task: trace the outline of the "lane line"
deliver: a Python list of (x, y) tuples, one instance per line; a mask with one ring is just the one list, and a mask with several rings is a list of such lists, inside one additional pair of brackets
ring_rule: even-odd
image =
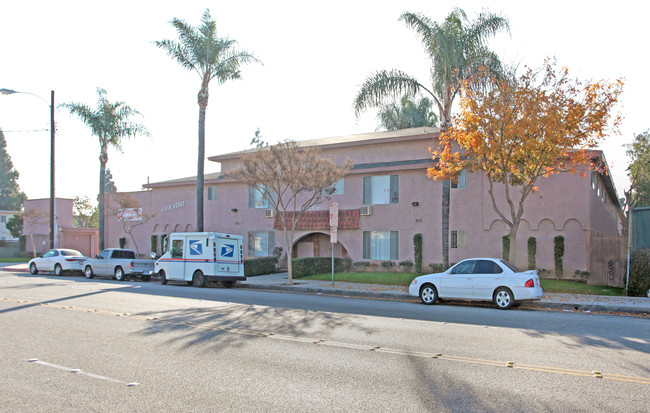
[(124, 384), (129, 386), (133, 386), (139, 384), (135, 382), (128, 383), (112, 378), (77, 369), (59, 365), (52, 363), (40, 360), (36, 358), (26, 360), (31, 363), (38, 364), (72, 373), (82, 375), (96, 379), (101, 380), (107, 381), (120, 384)]
[[(279, 340), (357, 350), (372, 351), (382, 353), (435, 359), (496, 367), (501, 367), (546, 373), (585, 377), (596, 377), (608, 380), (627, 382), (650, 385), (650, 378), (612, 374), (601, 372), (597, 375), (590, 371), (570, 369), (521, 363), (516, 363), (511, 364), (507, 361), (491, 360), (437, 353), (416, 352), (407, 350), (386, 348), (361, 344), (350, 343), (296, 336), (291, 336), (272, 333), (203, 324), (199, 324), (184, 320), (167, 319), (92, 309), (48, 303), (39, 304), (51, 308), (70, 310), (106, 316), (115, 316), (157, 323), (163, 323), (171, 325), (181, 325), (205, 330), (220, 331), (243, 335), (268, 338)], [(20, 303), (28, 303), (28, 301), (0, 297), (2, 300)]]

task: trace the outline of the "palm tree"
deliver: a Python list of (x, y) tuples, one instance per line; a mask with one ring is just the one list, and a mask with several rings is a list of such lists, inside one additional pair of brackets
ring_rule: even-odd
[[(506, 18), (487, 12), (480, 13), (474, 21), (469, 22), (464, 11), (456, 7), (446, 18), (441, 25), (420, 14), (407, 12), (401, 15), (400, 20), (419, 35), (425, 50), (431, 62), (431, 83), (428, 87), (413, 77), (399, 70), (382, 70), (367, 78), (363, 84), (355, 99), (354, 105), (357, 116), (370, 107), (378, 107), (387, 99), (396, 100), (404, 95), (411, 96), (422, 94), (432, 97), (438, 109), (442, 132), (449, 127), (453, 102), (460, 90), (461, 84), (483, 67), (496, 71), (500, 68), (500, 62), (497, 56), (487, 48), (486, 41), (501, 30), (509, 30), (509, 24)], [(450, 181), (446, 180), (442, 184), (442, 254), (444, 267), (449, 267), (449, 215)]]
[(205, 137), (205, 118), (209, 95), (209, 84), (211, 80), (216, 79), (220, 85), (229, 80), (239, 79), (241, 76), (240, 65), (259, 61), (256, 57), (249, 53), (236, 50), (237, 41), (226, 38), (217, 37), (216, 23), (211, 17), (207, 8), (202, 17), (200, 26), (194, 27), (181, 20), (174, 18), (171, 22), (180, 37), (178, 42), (170, 40), (156, 41), (155, 44), (166, 51), (168, 55), (178, 62), (181, 66), (189, 70), (197, 72), (201, 78), (201, 87), (198, 94), (199, 116), (197, 176), (197, 231), (203, 231), (204, 181)]
[(379, 128), (384, 128), (389, 131), (418, 127), (435, 127), (437, 120), (437, 116), (432, 110), (433, 101), (426, 97), (422, 97), (419, 101), (413, 101), (407, 96), (403, 96), (400, 101), (399, 106), (395, 101), (379, 107), (378, 116), (380, 123)]
[(138, 111), (130, 107), (123, 102), (111, 102), (107, 99), (105, 89), (97, 88), (98, 98), (97, 106), (94, 110), (85, 104), (77, 103), (65, 103), (61, 105), (69, 110), (71, 114), (76, 115), (91, 129), (91, 133), (99, 139), (100, 147), (100, 154), (99, 158), (100, 164), (99, 191), (98, 203), (99, 211), (99, 250), (104, 250), (104, 197), (106, 185), (106, 166), (108, 159), (108, 147), (111, 146), (120, 151), (122, 150), (122, 139), (126, 137), (134, 137), (138, 135), (150, 135), (144, 125), (129, 120), (132, 116), (141, 116)]

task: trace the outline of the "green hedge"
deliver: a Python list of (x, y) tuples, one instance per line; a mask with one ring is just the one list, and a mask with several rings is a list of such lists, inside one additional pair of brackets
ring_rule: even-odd
[(415, 273), (421, 273), (422, 271), (423, 251), (422, 234), (420, 233), (416, 233), (413, 238), (414, 247)]
[(536, 269), (536, 258), (537, 246), (537, 242), (535, 237), (529, 237), (528, 240), (527, 244), (528, 250), (528, 269), (531, 270)]
[[(292, 269), (294, 278), (299, 278), (312, 275), (327, 273), (331, 273), (331, 267), (332, 257), (310, 257), (308, 258), (298, 258), (292, 260)], [(348, 258), (335, 258), (334, 260), (335, 272), (346, 272), (351, 266), (351, 260)]]
[(506, 261), (510, 259), (510, 235), (506, 235), (502, 236), (502, 258)]
[(556, 236), (554, 239), (554, 249), (555, 271), (556, 277), (559, 278), (563, 275), (563, 258), (565, 251), (565, 240), (563, 236)]
[(635, 251), (631, 253), (631, 261), (629, 279), (627, 287), (627, 294), (630, 296), (646, 296), (650, 287), (650, 259), (647, 251)]
[(260, 257), (248, 259), (244, 260), (244, 270), (245, 276), (253, 276), (270, 274), (275, 272), (276, 266), (276, 259), (273, 255), (269, 257)]

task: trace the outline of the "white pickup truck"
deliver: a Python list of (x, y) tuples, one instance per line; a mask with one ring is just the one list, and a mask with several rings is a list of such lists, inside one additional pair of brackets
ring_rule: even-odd
[(149, 281), (154, 270), (155, 266), (154, 260), (136, 259), (136, 255), (133, 250), (121, 249), (106, 249), (93, 259), (86, 260), (83, 265), (85, 277), (90, 279), (96, 276), (109, 276), (119, 281), (123, 281), (129, 276), (138, 276), (144, 281)]

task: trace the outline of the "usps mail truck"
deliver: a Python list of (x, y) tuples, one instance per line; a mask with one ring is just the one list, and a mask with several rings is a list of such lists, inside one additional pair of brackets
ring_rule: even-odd
[(165, 253), (155, 262), (155, 271), (159, 276), (163, 285), (170, 281), (182, 281), (197, 287), (204, 287), (208, 281), (214, 282), (219, 281), (227, 288), (234, 286), (235, 282), (245, 280), (243, 257), (243, 237), (239, 235), (209, 232), (195, 232), (193, 233), (172, 233), (166, 240)]

